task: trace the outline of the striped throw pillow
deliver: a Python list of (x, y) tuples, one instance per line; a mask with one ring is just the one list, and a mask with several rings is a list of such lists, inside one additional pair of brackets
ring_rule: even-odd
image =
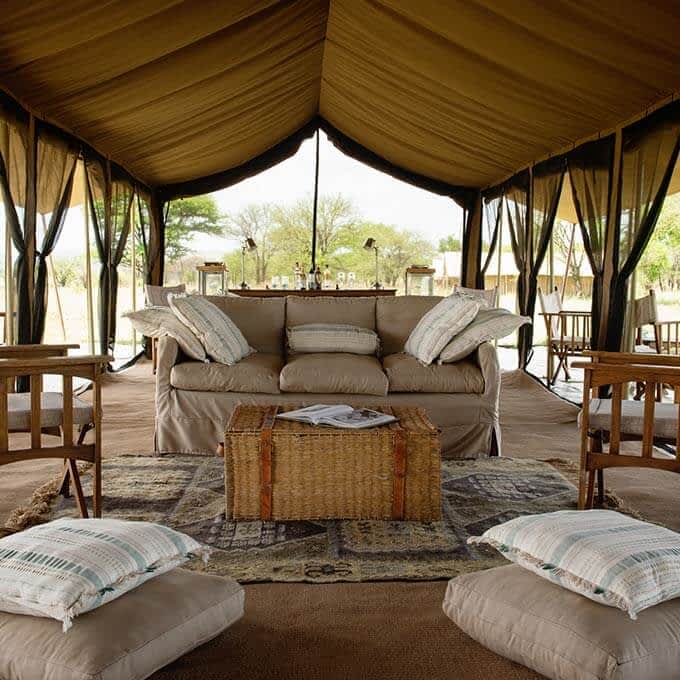
[(304, 353), (331, 352), (339, 352), (366, 355), (374, 355), (378, 354), (380, 344), (378, 335), (373, 330), (346, 324), (323, 324), (308, 324), (295, 326), (287, 329), (288, 348), (291, 352)]
[(168, 299), (172, 310), (179, 320), (190, 328), (200, 340), (209, 356), (216, 362), (228, 365), (233, 365), (256, 350), (250, 348), (247, 341), (239, 329), (227, 315), (215, 305), (204, 297), (197, 295), (170, 295)]
[(195, 557), (209, 558), (209, 549), (188, 536), (158, 524), (107, 519), (59, 519), (0, 539), (0, 610), (11, 613), (52, 618), (62, 621), (65, 632), (71, 627), (74, 618), (119, 597), (154, 577), (169, 571)]
[(404, 348), (405, 352), (413, 356), (426, 365), (430, 365), (438, 356), (451, 339), (465, 328), (476, 316), (480, 308), (480, 301), (466, 296), (454, 294), (443, 299), (422, 317), (407, 339)]
[(597, 602), (622, 609), (634, 620), (640, 611), (660, 603), (680, 596), (680, 534), (609, 510), (566, 511), (519, 517), (487, 530), (482, 536), (467, 539), (470, 544), (488, 544), (499, 550), (510, 560), (546, 579)]
[(170, 336), (176, 340), (180, 348), (187, 357), (201, 361), (207, 361), (205, 349), (192, 330), (179, 320), (168, 306), (154, 306), (134, 311), (126, 312), (122, 316), (128, 319), (134, 328), (140, 333), (148, 337)]
[(524, 324), (531, 323), (529, 317), (516, 315), (505, 309), (498, 308), (494, 309), (481, 308), (475, 319), (459, 333), (444, 347), (439, 357), (439, 364), (456, 362), (468, 356), (478, 348), (483, 343), (503, 338), (511, 334)]

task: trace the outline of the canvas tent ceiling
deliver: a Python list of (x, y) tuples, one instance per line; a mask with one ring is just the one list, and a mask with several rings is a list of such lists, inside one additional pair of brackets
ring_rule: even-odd
[(320, 115), (344, 134), (399, 167), (449, 184), (482, 187), (497, 183), (520, 168), (634, 117), (680, 89), (680, 5), (664, 0), (580, 0), (344, 0), (229, 0), (111, 0), (94, 3), (89, 0), (5, 0), (0, 38), (0, 84), (37, 115), (66, 128), (152, 187), (184, 182), (236, 167), (267, 151)]

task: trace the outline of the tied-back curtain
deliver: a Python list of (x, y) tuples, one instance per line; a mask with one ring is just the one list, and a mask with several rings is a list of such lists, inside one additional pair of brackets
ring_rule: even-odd
[(0, 101), (0, 188), (4, 207), (6, 224), (16, 255), (12, 280), (14, 287), (14, 300), (16, 307), (16, 316), (14, 321), (9, 319), (15, 329), (14, 341), (21, 344), (30, 344), (32, 337), (31, 295), (32, 293), (31, 268), (28, 253), (34, 221), (27, 220), (26, 203), (28, 185), (29, 143), (29, 116)]
[[(505, 188), (504, 194), (513, 253), (516, 265), (519, 271), (517, 288), (519, 313), (533, 319), (535, 310), (538, 286), (538, 277), (550, 242), (562, 188), (566, 164), (564, 157), (556, 157), (535, 165), (531, 173), (527, 171), (518, 174), (509, 181)], [(533, 324), (527, 324), (520, 329), (518, 347), (520, 368), (525, 369), (529, 360), (533, 342)]]
[(146, 283), (149, 275), (149, 248), (151, 229), (151, 218), (148, 200), (137, 190), (136, 199), (136, 204), (138, 220), (138, 229), (133, 239), (133, 244), (139, 247), (142, 255), (143, 271), (143, 279)]
[[(538, 279), (551, 239), (560, 199), (566, 170), (566, 160), (563, 156), (549, 159), (534, 166), (531, 196), (532, 202), (532, 214), (531, 227), (532, 233), (531, 256), (532, 262), (528, 284), (526, 314), (533, 320), (534, 316), (538, 289)], [(527, 356), (533, 345), (533, 324), (526, 324), (520, 328), (520, 345), (527, 347)]]
[[(504, 187), (504, 199), (513, 255), (518, 272), (517, 289), (518, 312), (525, 314), (528, 307), (528, 291), (532, 260), (530, 251), (532, 240), (529, 230), (530, 175), (528, 171), (522, 171), (509, 180)], [(528, 361), (529, 348), (526, 344), (527, 338), (520, 331), (519, 340), (519, 368), (525, 368)]]
[(482, 233), (483, 243), (488, 244), (488, 250), (482, 262), (477, 278), (476, 287), (482, 290), (485, 286), (485, 277), (496, 250), (500, 234), (502, 220), (503, 198), (502, 194), (498, 195), (490, 195), (483, 198), (483, 218)]
[(591, 347), (598, 348), (600, 320), (602, 316), (602, 300), (604, 280), (605, 252), (610, 206), (615, 145), (615, 135), (610, 136), (582, 145), (570, 153), (567, 160), (573, 201), (582, 236), (583, 244), (593, 275), (591, 311)]
[(677, 160), (680, 148), (680, 101), (676, 101), (623, 130), (620, 211), (618, 217), (618, 236), (615, 240), (614, 271), (607, 329), (606, 350), (619, 351), (622, 345), (627, 307), (629, 279), (641, 258), (652, 235), (664, 202)]
[(98, 300), (99, 336), (100, 350), (102, 354), (113, 354), (116, 334), (118, 278), (118, 267), (123, 257), (130, 230), (131, 208), (135, 190), (127, 179), (112, 177), (111, 163), (86, 159), (87, 189), (95, 243), (100, 262), (99, 291)]
[(38, 221), (43, 233), (42, 240), (36, 249), (36, 261), (33, 305), (32, 342), (37, 344), (42, 342), (45, 328), (48, 295), (47, 274), (47, 259), (54, 249), (61, 234), (70, 202), (78, 154), (77, 147), (64, 141), (49, 131), (41, 129), (38, 134), (37, 153), (37, 178), (38, 194), (37, 199)]

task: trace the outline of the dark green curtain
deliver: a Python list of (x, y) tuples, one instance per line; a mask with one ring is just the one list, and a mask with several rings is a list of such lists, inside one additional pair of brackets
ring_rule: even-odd
[[(536, 165), (531, 172), (525, 171), (514, 176), (505, 186), (504, 197), (514, 259), (519, 271), (517, 289), (519, 313), (533, 319), (535, 310), (538, 285), (538, 276), (549, 245), (562, 189), (566, 163), (564, 157), (556, 157)], [(518, 345), (519, 367), (525, 369), (529, 361), (533, 342), (533, 323), (520, 327)]]
[(139, 245), (141, 250), (143, 263), (143, 279), (147, 282), (149, 269), (149, 246), (151, 230), (151, 220), (148, 202), (139, 191), (136, 194), (136, 203), (138, 219), (138, 227), (137, 232), (134, 237), (133, 242)]
[[(43, 240), (36, 249), (36, 263), (33, 302), (32, 343), (42, 343), (45, 327), (48, 297), (47, 272), (47, 258), (53, 251), (60, 237), (70, 202), (77, 160), (78, 150), (74, 144), (63, 141), (51, 133), (39, 129), (37, 154), (38, 211), (43, 229)], [(45, 215), (50, 215), (48, 222)]]
[(99, 291), (98, 299), (99, 339), (101, 353), (113, 355), (116, 333), (118, 281), (118, 267), (123, 257), (130, 230), (131, 207), (134, 196), (133, 185), (124, 177), (112, 177), (112, 164), (96, 159), (86, 159), (87, 189), (95, 243), (100, 262)]
[(16, 314), (15, 320), (8, 320), (15, 330), (14, 342), (21, 344), (30, 344), (32, 339), (31, 296), (32, 292), (31, 271), (28, 253), (32, 231), (36, 221), (27, 219), (26, 206), (28, 184), (29, 146), (29, 116), (0, 99), (0, 189), (4, 206), (6, 223), (16, 254), (13, 273), (14, 295)]
[(629, 279), (643, 254), (652, 235), (664, 202), (680, 151), (680, 101), (676, 101), (623, 130), (620, 208), (616, 225), (618, 233), (614, 243), (615, 250), (613, 254), (614, 272), (612, 280), (605, 350), (620, 351), (623, 342), (628, 295)]
[(605, 250), (611, 198), (613, 166), (615, 147), (615, 135), (610, 136), (581, 145), (568, 155), (567, 160), (573, 200), (581, 232), (584, 247), (593, 275), (591, 314), (591, 348), (598, 348), (600, 320), (602, 316), (602, 299), (605, 261)]
[[(528, 302), (528, 285), (531, 268), (531, 258), (530, 249), (532, 241), (529, 231), (529, 208), (530, 174), (527, 170), (519, 173), (509, 180), (504, 187), (504, 199), (513, 255), (518, 272), (517, 289), (518, 311), (522, 314), (526, 313)], [(520, 332), (519, 339), (519, 368), (525, 368), (528, 361), (528, 348), (525, 337)]]
[(483, 243), (488, 244), (488, 250), (483, 258), (476, 280), (476, 287), (480, 289), (485, 288), (485, 277), (494, 255), (499, 239), (502, 222), (503, 194), (499, 195), (491, 195), (483, 197), (483, 214), (482, 233)]

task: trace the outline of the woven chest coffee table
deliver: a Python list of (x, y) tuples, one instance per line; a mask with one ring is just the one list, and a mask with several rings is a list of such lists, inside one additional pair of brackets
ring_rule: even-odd
[(441, 457), (438, 430), (429, 420), (422, 409), (410, 407), (384, 409), (398, 417), (398, 422), (375, 428), (351, 430), (318, 426), (274, 418), (278, 411), (292, 410), (298, 406), (268, 406), (240, 405), (235, 410), (225, 433), (224, 450), (227, 518), (239, 519), (288, 520), (317, 519), (371, 519), (433, 521), (441, 518)]

